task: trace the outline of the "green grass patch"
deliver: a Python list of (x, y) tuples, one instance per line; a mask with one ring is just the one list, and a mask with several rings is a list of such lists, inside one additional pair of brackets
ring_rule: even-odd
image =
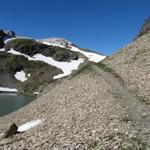
[(78, 70), (73, 71), (70, 77), (70, 79), (71, 79), (82, 73), (89, 71), (93, 70), (92, 69), (91, 64), (91, 62), (87, 62), (80, 64), (78, 68)]
[(112, 74), (117, 78), (121, 78), (112, 68), (105, 64), (101, 62), (97, 63), (96, 65), (104, 71)]

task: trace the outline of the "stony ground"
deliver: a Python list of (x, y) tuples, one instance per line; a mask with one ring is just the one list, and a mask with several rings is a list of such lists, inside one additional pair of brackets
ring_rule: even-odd
[(147, 34), (135, 40), (126, 46), (122, 48), (117, 52), (113, 55), (104, 60), (104, 63), (108, 64), (111, 67), (124, 79), (133, 90), (137, 91), (137, 92), (141, 99), (141, 101), (145, 101), (149, 106), (150, 104), (150, 34)]
[(7, 116), (0, 118), (0, 134), (7, 130), (14, 121), (18, 126), (33, 119), (46, 119), (41, 125), (23, 133), (17, 134), (10, 138), (0, 140), (0, 150), (51, 150), (97, 150), (137, 150), (149, 150), (150, 144), (150, 107), (142, 101), (139, 98), (126, 84), (112, 74), (105, 72), (96, 66), (92, 64), (92, 70), (87, 70), (72, 78), (65, 79), (64, 81), (50, 90), (47, 89), (45, 94), (42, 95), (32, 103), (17, 111)]

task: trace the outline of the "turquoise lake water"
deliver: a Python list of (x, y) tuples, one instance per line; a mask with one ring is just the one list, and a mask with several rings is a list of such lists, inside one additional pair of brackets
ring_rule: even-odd
[(0, 94), (0, 117), (8, 114), (15, 111), (16, 110), (28, 104), (33, 101), (34, 97), (30, 96), (22, 95), (4, 94)]

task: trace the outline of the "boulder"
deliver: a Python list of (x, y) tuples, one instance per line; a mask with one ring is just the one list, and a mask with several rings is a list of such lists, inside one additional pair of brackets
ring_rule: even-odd
[(16, 130), (18, 130), (18, 127), (15, 123), (11, 125), (8, 131), (5, 132), (4, 137), (4, 138), (8, 138), (14, 135), (15, 134), (20, 133)]
[(4, 46), (3, 38), (0, 36), (0, 48), (3, 48)]

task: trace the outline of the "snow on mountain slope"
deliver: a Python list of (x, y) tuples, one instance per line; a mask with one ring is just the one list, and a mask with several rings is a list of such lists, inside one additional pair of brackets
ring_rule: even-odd
[(56, 67), (61, 69), (64, 73), (53, 77), (53, 79), (56, 79), (64, 77), (70, 75), (72, 71), (78, 69), (78, 66), (85, 61), (82, 59), (76, 60), (72, 60), (69, 62), (61, 62), (57, 61), (50, 57), (45, 56), (41, 54), (37, 54), (32, 57), (29, 56), (21, 53), (12, 49), (9, 51), (7, 52), (15, 55), (21, 55), (27, 58), (28, 58), (28, 60), (38, 61), (42, 61), (48, 64)]
[(81, 50), (78, 48), (74, 46), (73, 47), (72, 45), (70, 50), (75, 52), (79, 52), (83, 54), (87, 57), (89, 61), (92, 61), (97, 63), (101, 61), (105, 58), (107, 57), (102, 55), (101, 55), (91, 52), (86, 52), (82, 50)]
[(4, 52), (5, 50), (6, 49), (2, 48), (1, 47), (0, 52)]
[(8, 38), (4, 40), (4, 42), (5, 44), (10, 41), (14, 39), (17, 39), (15, 38)]
[(59, 74), (59, 75), (53, 77), (53, 79), (56, 79), (64, 77), (70, 75), (73, 70), (77, 70), (79, 65), (85, 61), (83, 59), (75, 60), (71, 60), (71, 62), (60, 62), (56, 61), (52, 58), (51, 57), (47, 57), (41, 54), (37, 54), (33, 56), (36, 60), (39, 60), (49, 64), (56, 67), (61, 69), (64, 73), (63, 74)]
[(13, 88), (1, 87), (0, 86), (0, 91), (3, 92), (17, 92), (17, 89)]
[[(87, 51), (78, 47), (71, 42), (62, 38), (37, 39), (30, 38), (28, 37), (18, 36), (15, 32), (11, 31), (0, 30), (0, 58), (1, 62), (0, 69), (5, 71), (1, 71), (1, 78), (0, 83), (1, 87), (17, 87), (19, 92), (29, 92), (39, 94), (42, 86), (52, 82), (56, 79), (62, 78), (70, 75), (73, 71), (78, 69), (79, 65), (89, 60), (97, 63), (105, 58), (105, 56), (100, 55), (91, 51)], [(28, 76), (27, 72), (31, 72), (31, 77)], [(37, 83), (37, 79), (41, 79), (38, 81)]]
[[(79, 52), (87, 57), (89, 61), (92, 61), (97, 63), (101, 61), (105, 58), (106, 58), (106, 56), (100, 55), (96, 53), (92, 52), (88, 52), (84, 51), (79, 48), (75, 46), (69, 41), (66, 40), (62, 38), (48, 38), (50, 39), (41, 40), (41, 41), (43, 44), (57, 46), (70, 49), (70, 50), (75, 52)], [(40, 43), (40, 40), (39, 41)]]
[[(97, 63), (103, 60), (106, 56), (100, 55), (96, 53), (92, 52), (88, 52), (80, 49), (80, 48), (77, 47), (69, 41), (66, 40), (62, 38), (51, 38), (47, 39), (41, 40), (36, 40), (37, 42), (42, 43), (48, 45), (56, 46), (59, 47), (67, 49), (71, 51), (76, 52), (81, 54), (83, 55), (76, 60), (70, 60), (69, 62), (65, 61), (57, 61), (52, 58), (52, 57), (44, 55), (39, 52), (36, 54), (32, 56), (27, 55), (18, 51), (13, 49), (13, 48), (6, 52), (16, 55), (21, 55), (27, 58), (29, 59), (27, 60), (37, 61), (41, 61), (53, 66), (54, 66), (62, 70), (64, 72), (61, 74), (59, 74), (53, 77), (53, 79), (56, 79), (61, 78), (67, 76), (71, 74), (73, 70), (77, 70), (79, 65), (88, 59), (90, 61), (96, 62)], [(23, 82), (27, 80), (27, 79), (23, 73), (24, 72), (19, 72), (15, 74), (15, 78), (20, 81)], [(22, 37), (16, 36), (14, 37), (9, 37), (6, 39), (5, 39), (4, 43), (7, 44), (7, 42), (8, 42), (14, 39), (31, 39), (29, 38)], [(2, 52), (6, 50), (3, 48), (1, 49), (0, 50)], [(85, 56), (85, 58), (81, 57), (84, 56)]]
[[(14, 50), (15, 49), (12, 49), (7, 52), (16, 55), (21, 55), (27, 58), (28, 58), (28, 60), (38, 61), (42, 61), (48, 64), (56, 67), (62, 70), (63, 72), (63, 74), (59, 74), (53, 77), (53, 79), (58, 79), (67, 76), (71, 74), (73, 70), (77, 70), (79, 65), (85, 61), (87, 59), (83, 58), (79, 58), (76, 60), (72, 60), (69, 62), (62, 62), (54, 60), (52, 57), (48, 57), (39, 53), (38, 53), (33, 56), (32, 57), (22, 53)], [(71, 51), (83, 54), (89, 61), (92, 61), (97, 63), (103, 60), (106, 56), (100, 55), (93, 52), (90, 52), (84, 51), (74, 45), (70, 42), (62, 38), (49, 38), (51, 39), (39, 40), (35, 40), (38, 42), (48, 45), (56, 46), (64, 48), (66, 48)]]

